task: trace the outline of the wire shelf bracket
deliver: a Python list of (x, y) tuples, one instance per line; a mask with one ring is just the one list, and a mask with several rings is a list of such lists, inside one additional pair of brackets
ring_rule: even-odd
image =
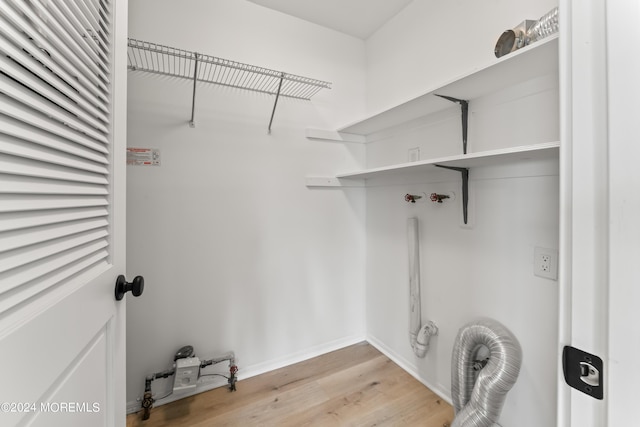
[(268, 134), (269, 132), (270, 134), (272, 125), (275, 112), (280, 94), (281, 94), (282, 84), (284, 77), (284, 73), (282, 73), (279, 82), (278, 87), (275, 98), (274, 104), (269, 123), (268, 130)]
[(189, 126), (193, 128), (194, 126), (195, 128), (195, 103), (196, 95), (198, 64), (198, 53), (194, 53), (194, 69), (193, 84), (192, 107), (191, 118), (189, 122)]
[(189, 126), (195, 128), (195, 111), (196, 89), (198, 82), (208, 83), (272, 95), (275, 99), (268, 127), (270, 133), (278, 101), (282, 97), (304, 100), (309, 100), (322, 89), (331, 89), (331, 83), (324, 81), (296, 75), (230, 60), (135, 39), (128, 38), (128, 70), (133, 71), (140, 71), (186, 79), (193, 81), (192, 111)]

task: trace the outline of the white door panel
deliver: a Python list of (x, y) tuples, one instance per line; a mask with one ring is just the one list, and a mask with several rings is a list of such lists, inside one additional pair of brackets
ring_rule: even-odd
[(0, 390), (0, 426), (26, 425), (43, 426), (112, 426), (125, 424), (125, 301), (115, 302), (114, 289), (117, 276), (125, 272), (125, 181), (127, 0), (4, 0), (0, 2), (0, 363), (4, 372)]
[[(89, 281), (89, 277), (78, 277), (77, 285), (87, 282), (92, 284), (83, 286), (48, 309), (40, 311), (34, 318), (12, 331), (0, 341), (0, 349), (6, 362), (11, 363), (4, 373), (4, 385), (0, 390), (0, 403), (23, 405), (9, 408), (9, 413), (0, 407), (0, 419), (3, 425), (13, 425), (21, 420), (21, 425), (28, 425), (34, 418), (46, 421), (44, 425), (105, 425), (98, 422), (83, 424), (80, 419), (90, 415), (96, 422), (105, 416), (109, 409), (106, 391), (114, 389), (114, 373), (110, 353), (114, 351), (114, 320), (117, 313), (110, 298), (103, 291), (105, 287)], [(63, 422), (59, 405), (87, 403), (97, 403), (100, 410), (95, 413), (78, 412), (78, 423), (73, 412), (68, 414), (71, 418)], [(11, 423), (4, 424), (10, 419)]]
[[(74, 426), (104, 426), (113, 425), (110, 421), (106, 409), (110, 406), (108, 402), (103, 409), (100, 402), (107, 402), (111, 385), (109, 381), (113, 373), (95, 369), (96, 366), (108, 366), (108, 356), (111, 350), (108, 345), (107, 328), (105, 328), (83, 349), (62, 376), (56, 380), (56, 387), (48, 398), (48, 403), (43, 405), (38, 413), (32, 415), (35, 419), (31, 425), (47, 427), (51, 425), (52, 421), (59, 425)], [(86, 390), (81, 401), (77, 401), (77, 390)]]

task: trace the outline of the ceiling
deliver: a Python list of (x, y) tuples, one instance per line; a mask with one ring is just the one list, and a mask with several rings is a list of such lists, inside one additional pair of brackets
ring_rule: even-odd
[(414, 0), (286, 0), (247, 0), (254, 3), (316, 24), (342, 32), (362, 39), (366, 39), (389, 20)]

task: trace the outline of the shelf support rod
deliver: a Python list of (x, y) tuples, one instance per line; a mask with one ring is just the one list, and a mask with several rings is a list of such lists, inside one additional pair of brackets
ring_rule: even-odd
[(454, 167), (435, 164), (437, 165), (434, 166), (446, 169), (457, 171), (461, 173), (462, 177), (462, 194), (463, 212), (463, 216), (464, 224), (468, 224), (468, 197), (469, 189), (468, 191), (469, 173), (469, 168)]
[(194, 52), (195, 58), (194, 74), (193, 81), (193, 86), (192, 107), (191, 118), (189, 122), (189, 127), (194, 128), (195, 126), (194, 117), (195, 113), (195, 109), (196, 89), (197, 78), (198, 68), (198, 60), (199, 54)]
[(462, 120), (462, 128), (463, 150), (463, 154), (467, 154), (467, 146), (468, 124), (468, 117), (469, 101), (443, 95), (435, 95), (453, 102), (461, 104)]
[(270, 122), (269, 120), (268, 132), (270, 135), (273, 120), (281, 90), (282, 85), (285, 73), (283, 72), (282, 71), (280, 78), (277, 91), (273, 108), (271, 115)]

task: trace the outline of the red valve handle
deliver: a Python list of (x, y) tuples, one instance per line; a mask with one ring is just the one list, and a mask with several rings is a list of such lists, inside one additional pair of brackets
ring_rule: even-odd
[(430, 199), (433, 202), (442, 203), (444, 199), (446, 199), (450, 198), (450, 196), (442, 194), (432, 193), (431, 192)]
[(416, 201), (417, 200), (421, 198), (421, 196), (406, 194), (404, 197), (404, 198), (406, 202), (415, 203)]

